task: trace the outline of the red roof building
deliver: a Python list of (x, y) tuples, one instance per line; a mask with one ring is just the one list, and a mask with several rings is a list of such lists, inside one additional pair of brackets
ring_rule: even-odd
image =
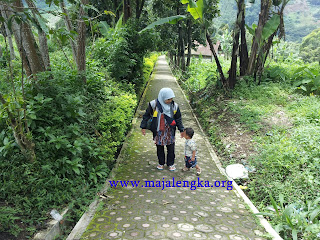
[[(203, 57), (208, 58), (212, 58), (213, 56), (212, 51), (211, 53), (210, 47), (208, 42), (206, 42), (206, 46), (205, 46), (201, 44), (196, 41), (194, 41), (194, 44), (198, 46), (196, 51), (192, 49), (191, 51), (191, 55), (196, 56), (202, 55)], [(217, 41), (217, 43), (213, 45), (216, 53), (217, 53), (218, 56), (218, 50), (220, 45), (220, 41)]]

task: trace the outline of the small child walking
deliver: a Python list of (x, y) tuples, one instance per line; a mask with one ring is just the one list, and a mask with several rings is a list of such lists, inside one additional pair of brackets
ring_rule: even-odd
[(195, 141), (192, 138), (194, 134), (194, 130), (191, 128), (185, 128), (184, 132), (183, 133), (183, 137), (186, 139), (185, 144), (185, 167), (181, 170), (184, 171), (189, 171), (190, 169), (195, 167), (197, 172), (195, 173), (199, 176), (201, 173), (201, 169), (197, 163), (197, 159), (196, 157), (197, 153), (197, 149)]

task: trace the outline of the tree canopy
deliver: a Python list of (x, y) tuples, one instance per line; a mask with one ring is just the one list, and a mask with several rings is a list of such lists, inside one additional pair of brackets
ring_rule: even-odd
[(305, 61), (310, 62), (314, 62), (319, 61), (320, 63), (320, 28), (313, 30), (310, 34), (303, 38), (303, 40), (300, 49), (300, 54)]

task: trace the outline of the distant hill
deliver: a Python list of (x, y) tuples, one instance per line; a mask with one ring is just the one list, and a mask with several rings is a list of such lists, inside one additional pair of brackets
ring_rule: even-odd
[[(286, 36), (286, 40), (300, 43), (302, 42), (302, 38), (311, 33), (315, 29), (320, 27), (320, 0), (291, 0), (288, 4), (285, 9), (285, 19), (284, 17), (285, 24)], [(219, 7), (221, 16), (217, 19), (214, 20), (215, 25), (218, 29), (221, 24), (226, 23), (231, 26), (235, 23), (237, 11), (236, 0), (220, 0)], [(250, 4), (248, 0), (246, 0), (246, 22), (250, 27), (253, 23), (257, 23), (260, 10), (260, 0), (256, 0), (254, 4)], [(53, 10), (54, 7), (49, 8), (45, 0), (35, 0), (36, 4), (40, 9), (47, 10)], [(47, 15), (48, 19), (50, 23), (58, 21), (55, 16)]]
[[(310, 33), (315, 29), (320, 27), (320, 0), (291, 0), (288, 4), (285, 9), (285, 16), (284, 16), (286, 35), (286, 40), (300, 43), (304, 37)], [(221, 24), (226, 23), (230, 26), (234, 24), (235, 20), (236, 20), (237, 8), (235, 0), (220, 0), (219, 4), (221, 17), (217, 18), (216, 25), (218, 28)], [(256, 0), (256, 4), (251, 4), (247, 1), (246, 12), (246, 22), (250, 27), (254, 23), (258, 23), (258, 17), (260, 10), (260, 1)]]

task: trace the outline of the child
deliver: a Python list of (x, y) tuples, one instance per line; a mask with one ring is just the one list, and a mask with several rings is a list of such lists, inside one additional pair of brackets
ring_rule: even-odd
[(192, 138), (194, 134), (194, 130), (191, 128), (186, 128), (183, 133), (183, 137), (186, 139), (185, 144), (185, 167), (181, 170), (184, 171), (189, 171), (191, 167), (194, 168), (194, 166), (197, 170), (197, 175), (199, 176), (201, 173), (201, 169), (197, 163), (196, 155), (197, 151), (196, 144), (194, 140)]

